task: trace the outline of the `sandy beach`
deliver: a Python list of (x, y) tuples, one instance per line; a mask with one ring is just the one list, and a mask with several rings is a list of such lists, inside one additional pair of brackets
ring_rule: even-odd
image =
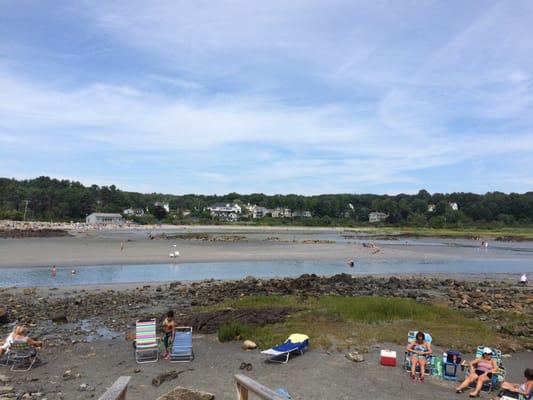
[[(93, 265), (155, 263), (172, 263), (169, 253), (177, 249), (180, 253), (179, 263), (200, 262), (287, 260), (327, 260), (336, 259), (344, 261), (349, 259), (368, 260), (413, 260), (432, 261), (462, 259), (482, 260), (487, 259), (515, 259), (533, 257), (533, 253), (480, 251), (476, 241), (463, 239), (411, 239), (408, 246), (405, 239), (382, 241), (379, 245), (380, 251), (375, 254), (356, 240), (357, 236), (341, 229), (249, 227), (204, 227), (167, 227), (156, 229), (133, 229), (70, 231), (70, 237), (44, 238), (0, 239), (0, 267), (36, 267)], [(149, 240), (149, 235), (157, 236), (164, 233), (170, 235), (182, 235), (202, 233), (217, 237), (243, 236), (244, 240), (234, 242), (175, 239)], [(531, 244), (505, 244), (506, 249)], [(362, 236), (363, 240), (372, 241), (372, 237)], [(440, 245), (427, 246), (428, 242)]]

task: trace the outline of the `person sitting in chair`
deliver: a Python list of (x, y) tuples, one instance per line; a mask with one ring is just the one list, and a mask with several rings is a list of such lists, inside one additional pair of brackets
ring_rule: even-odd
[(12, 342), (18, 341), (19, 342), (24, 342), (28, 344), (28, 345), (32, 347), (33, 354), (32, 355), (36, 354), (35, 348), (40, 348), (44, 345), (42, 341), (35, 340), (28, 337), (28, 331), (27, 327), (23, 325), (20, 325), (15, 327), (12, 338)]
[(533, 395), (533, 369), (527, 368), (524, 372), (524, 376), (527, 380), (521, 384), (515, 384), (507, 382), (506, 381), (502, 383), (501, 388), (499, 395), (500, 397), (510, 392), (516, 395), (522, 395), (526, 399), (530, 399)]
[(471, 383), (476, 382), (475, 389), (469, 393), (469, 397), (478, 397), (484, 383), (487, 381), (492, 379), (492, 375), (498, 371), (498, 367), (496, 361), (492, 357), (493, 352), (489, 347), (484, 347), (482, 356), (469, 363), (470, 373), (456, 390), (456, 393), (462, 393)]
[(416, 378), (416, 368), (419, 364), (420, 372), (420, 381), (424, 381), (425, 368), (428, 356), (432, 355), (432, 351), (430, 343), (425, 340), (425, 334), (421, 331), (416, 334), (414, 341), (407, 346), (407, 351), (411, 359), (411, 377), (414, 381)]

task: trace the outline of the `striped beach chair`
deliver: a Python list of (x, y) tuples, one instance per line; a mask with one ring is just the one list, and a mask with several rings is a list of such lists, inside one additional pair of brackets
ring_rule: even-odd
[(29, 371), (37, 360), (38, 356), (37, 350), (24, 341), (14, 340), (11, 344), (8, 355), (9, 355), (8, 361), (12, 363), (11, 371)]
[(141, 364), (142, 363), (157, 362), (159, 358), (159, 343), (156, 334), (156, 319), (151, 319), (149, 320), (140, 320), (136, 322), (135, 358), (137, 363)]

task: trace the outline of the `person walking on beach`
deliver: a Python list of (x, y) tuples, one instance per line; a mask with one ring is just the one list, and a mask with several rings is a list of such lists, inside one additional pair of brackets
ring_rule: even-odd
[(57, 271), (56, 272), (56, 267), (54, 264), (51, 269), (51, 275), (52, 277), (56, 277)]
[(169, 350), (173, 340), (176, 326), (174, 319), (174, 313), (171, 309), (170, 311), (168, 311), (164, 320), (162, 324), (163, 331), (164, 333), (163, 340), (165, 352), (164, 353), (164, 358), (169, 361), (170, 357), (170, 350)]
[(123, 252), (124, 248), (124, 242), (121, 242), (120, 247), (121, 254)]

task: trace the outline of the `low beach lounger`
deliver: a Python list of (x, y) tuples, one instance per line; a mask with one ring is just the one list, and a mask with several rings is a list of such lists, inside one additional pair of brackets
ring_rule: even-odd
[(268, 361), (282, 363), (287, 363), (292, 353), (302, 354), (308, 348), (309, 344), (309, 337), (305, 335), (301, 334), (292, 334), (284, 343), (278, 346), (273, 347), (267, 350), (262, 351), (261, 353), (269, 356)]
[(137, 321), (136, 324), (135, 359), (137, 363), (142, 363), (157, 362), (159, 358), (159, 345), (156, 333), (156, 319), (150, 319), (152, 320)]
[(176, 327), (175, 335), (173, 341), (170, 356), (170, 362), (183, 362), (192, 361), (194, 358), (192, 343), (192, 327)]
[(11, 371), (28, 371), (31, 369), (38, 357), (38, 354), (36, 349), (28, 344), (27, 342), (23, 341), (14, 340), (10, 346), (8, 357), (8, 362), (12, 363)]

